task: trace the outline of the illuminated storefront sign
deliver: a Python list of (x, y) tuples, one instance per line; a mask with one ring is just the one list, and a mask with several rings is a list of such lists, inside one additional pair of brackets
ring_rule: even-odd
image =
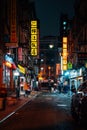
[(6, 61), (12, 64), (13, 62), (13, 60), (10, 56), (6, 55), (5, 56), (5, 61)]
[(63, 70), (67, 70), (67, 37), (63, 37), (63, 53), (62, 64), (62, 68)]
[(17, 68), (13, 60), (10, 56), (6, 55), (5, 56), (5, 61), (4, 62), (5, 66), (10, 67), (8, 68), (16, 69)]
[(70, 62), (69, 61), (67, 67), (68, 65), (68, 69), (72, 69), (72, 63)]
[(61, 72), (61, 65), (60, 64), (56, 64), (56, 75), (59, 75)]
[(22, 52), (22, 48), (20, 46), (18, 49), (18, 61), (22, 61), (23, 60), (23, 56), (21, 55), (23, 55)]
[(18, 65), (19, 71), (24, 74), (25, 74), (25, 68), (20, 65)]
[(36, 21), (31, 21), (31, 55), (33, 56), (37, 56), (38, 54), (38, 36), (37, 25), (37, 21), (35, 20)]
[(12, 64), (10, 62), (6, 61), (4, 62), (5, 66), (7, 66), (8, 68), (12, 68)]

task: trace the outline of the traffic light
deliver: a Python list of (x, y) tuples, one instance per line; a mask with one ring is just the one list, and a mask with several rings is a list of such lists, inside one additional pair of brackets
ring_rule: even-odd
[(67, 33), (67, 21), (65, 19), (63, 22), (63, 35), (66, 35)]
[(67, 36), (68, 30), (68, 15), (66, 14), (62, 14), (60, 18), (60, 33), (62, 37), (65, 36)]

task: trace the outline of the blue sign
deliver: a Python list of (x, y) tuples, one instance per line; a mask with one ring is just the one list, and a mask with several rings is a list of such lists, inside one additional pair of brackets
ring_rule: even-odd
[(5, 60), (11, 63), (13, 63), (13, 60), (10, 56), (6, 55), (5, 56)]

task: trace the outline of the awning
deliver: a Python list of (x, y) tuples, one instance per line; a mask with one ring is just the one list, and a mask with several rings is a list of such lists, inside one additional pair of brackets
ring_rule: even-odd
[(8, 67), (9, 68), (13, 69), (17, 69), (17, 67), (13, 61), (13, 63), (7, 62), (9, 61), (4, 61), (4, 65)]

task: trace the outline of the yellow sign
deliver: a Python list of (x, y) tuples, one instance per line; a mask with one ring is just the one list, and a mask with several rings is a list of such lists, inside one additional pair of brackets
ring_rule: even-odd
[(19, 71), (24, 74), (25, 74), (25, 68), (20, 65), (18, 65)]
[(67, 37), (63, 37), (63, 43), (67, 43)]
[(37, 28), (31, 28), (31, 34), (37, 34)]
[(67, 49), (63, 49), (63, 53), (66, 53), (67, 56)]
[(31, 48), (37, 48), (37, 42), (31, 42)]
[(63, 70), (67, 70), (67, 37), (63, 37), (63, 55), (62, 62), (63, 64), (62, 65), (63, 67), (62, 68)]
[(67, 48), (67, 44), (65, 43), (63, 43), (63, 48)]
[(37, 35), (33, 34), (35, 35), (31, 35), (31, 41), (37, 41)]
[(63, 59), (63, 64), (67, 64), (67, 60)]
[(37, 25), (37, 21), (31, 21), (31, 55), (33, 56), (37, 56), (38, 54), (38, 38)]
[(37, 27), (37, 21), (31, 21), (31, 27), (34, 27), (32, 28)]
[(67, 52), (63, 52), (63, 58), (66, 57), (67, 57)]
[(63, 69), (62, 67), (63, 70), (67, 70), (67, 65), (63, 65)]
[(37, 54), (37, 49), (31, 49), (31, 54), (32, 56), (36, 56)]

